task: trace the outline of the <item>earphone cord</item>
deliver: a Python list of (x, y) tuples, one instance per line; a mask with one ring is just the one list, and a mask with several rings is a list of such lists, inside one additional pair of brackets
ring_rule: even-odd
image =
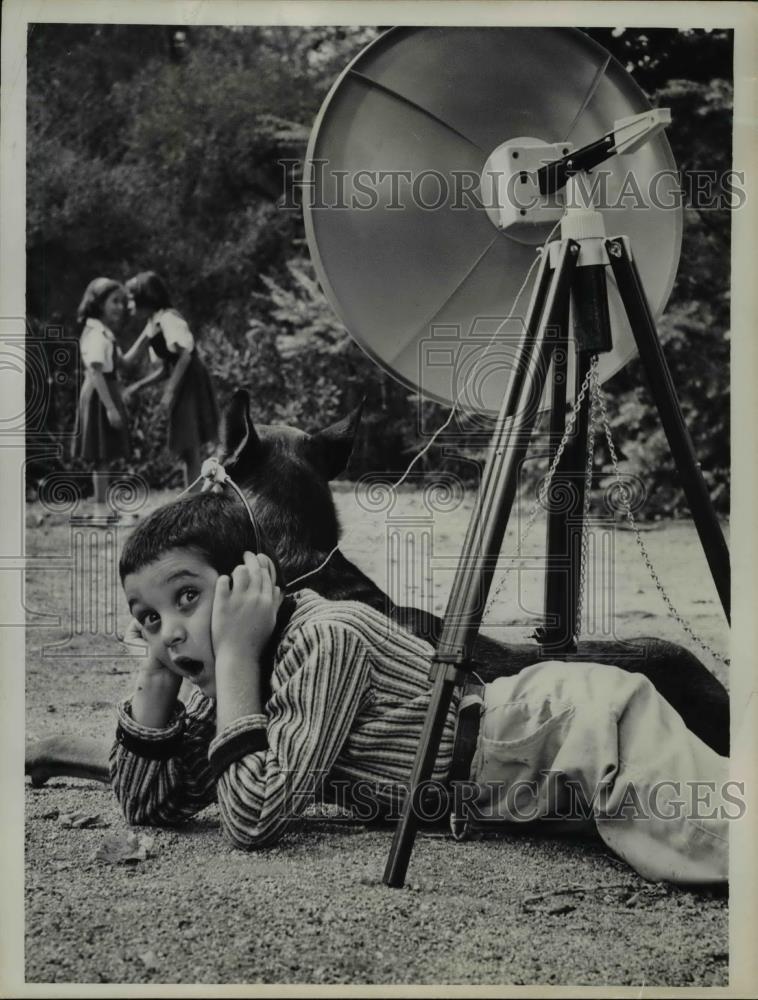
[[(220, 463), (213, 457), (204, 462), (199, 476), (183, 490), (179, 493), (180, 497), (187, 493), (199, 483), (205, 481), (211, 484), (229, 485), (241, 500), (246, 508), (255, 536), (256, 550), (261, 551), (261, 539), (260, 530), (249, 503), (244, 493)], [(285, 588), (289, 589), (301, 581), (319, 572), (329, 561), (340, 546), (336, 544), (320, 565), (314, 569), (305, 573), (291, 581), (285, 583)]]
[(202, 472), (196, 479), (181, 491), (179, 492), (178, 497), (180, 497), (187, 493), (191, 490), (205, 478)]

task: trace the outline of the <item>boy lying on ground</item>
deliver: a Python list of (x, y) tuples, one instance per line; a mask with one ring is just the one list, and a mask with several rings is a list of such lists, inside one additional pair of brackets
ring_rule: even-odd
[[(409, 775), (428, 704), (431, 647), (362, 603), (326, 600), (306, 589), (283, 598), (280, 573), (244, 505), (235, 496), (208, 492), (183, 498), (156, 511), (136, 528), (123, 549), (119, 571), (134, 622), (131, 632), (148, 646), (132, 697), (120, 705), (116, 740), (111, 755), (111, 780), (128, 822), (137, 825), (174, 824), (218, 800), (223, 830), (235, 845), (248, 850), (275, 843), (324, 785), (348, 787), (358, 799), (392, 807)], [(479, 791), (475, 803), (481, 815), (511, 822), (569, 816), (578, 790), (604, 843), (648, 879), (711, 884), (727, 879), (727, 824), (741, 809), (727, 781), (728, 762), (699, 740), (644, 676), (601, 664), (549, 661), (481, 686), (479, 728), (473, 758), (460, 761), (464, 743), (455, 741), (460, 697), (450, 707), (432, 779), (442, 784), (463, 765)], [(178, 699), (182, 678), (196, 687), (185, 707)]]

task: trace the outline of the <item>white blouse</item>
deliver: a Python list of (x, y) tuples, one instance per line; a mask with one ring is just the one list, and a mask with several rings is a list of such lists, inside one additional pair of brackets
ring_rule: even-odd
[[(192, 351), (194, 347), (194, 338), (185, 319), (172, 309), (158, 310), (150, 319), (145, 328), (144, 333), (150, 341), (161, 328), (168, 350), (175, 354), (181, 350)], [(151, 361), (159, 360), (151, 348), (150, 351)]]
[(85, 325), (80, 338), (80, 352), (83, 364), (86, 368), (90, 368), (93, 364), (101, 364), (103, 373), (112, 373), (114, 369), (114, 362), (115, 337), (112, 331), (99, 320), (94, 318), (88, 318)]

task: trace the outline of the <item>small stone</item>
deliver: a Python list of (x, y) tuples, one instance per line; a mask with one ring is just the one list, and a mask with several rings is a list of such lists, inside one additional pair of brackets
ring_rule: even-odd
[(157, 971), (159, 967), (158, 961), (154, 952), (152, 950), (139, 954), (139, 959), (148, 971)]
[(94, 855), (94, 860), (103, 861), (113, 864), (142, 862), (154, 854), (154, 842), (153, 838), (140, 834), (128, 832), (112, 834), (106, 837)]

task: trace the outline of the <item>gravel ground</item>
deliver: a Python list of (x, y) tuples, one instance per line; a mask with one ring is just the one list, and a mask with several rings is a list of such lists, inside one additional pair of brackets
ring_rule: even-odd
[(116, 831), (124, 825), (113, 802), (99, 787), (60, 785), (30, 792), (27, 849), (27, 978), (44, 982), (219, 983), (384, 983), (724, 985), (728, 966), (728, 933), (724, 898), (652, 886), (609, 857), (598, 844), (521, 836), (458, 844), (443, 836), (422, 836), (417, 844), (407, 886), (393, 891), (380, 884), (390, 840), (389, 831), (311, 819), (281, 846), (247, 856), (223, 843), (214, 809), (180, 831), (155, 831), (155, 856), (135, 865), (114, 867), (92, 859), (107, 830), (67, 830), (47, 814), (72, 807), (99, 813)]
[[(221, 837), (217, 813), (211, 808), (179, 831), (152, 830), (153, 848), (146, 860), (115, 866), (94, 858), (106, 835), (127, 832), (108, 788), (77, 779), (55, 779), (39, 790), (27, 786), (26, 865), (26, 979), (31, 983), (495, 984), (724, 986), (728, 981), (728, 902), (723, 893), (669, 889), (647, 883), (606, 853), (601, 842), (529, 835), (488, 835), (460, 845), (439, 832), (419, 837), (404, 890), (388, 890), (380, 883), (392, 830), (312, 815), (276, 848), (249, 855), (232, 850)], [(108, 634), (108, 587), (102, 579), (93, 590), (99, 617), (94, 630), (71, 637), (71, 566), (56, 568), (44, 557), (65, 555), (71, 548), (68, 517), (28, 507), (28, 556), (43, 560), (27, 573), (27, 738), (66, 732), (108, 738), (113, 728), (112, 703), (129, 689), (133, 664)], [(467, 501), (434, 516), (432, 563), (421, 565), (423, 545), (405, 546), (409, 574), (402, 580), (385, 557), (389, 532), (407, 539), (431, 530), (420, 492), (403, 493), (390, 515), (356, 503), (347, 483), (336, 492), (346, 530), (344, 550), (395, 596), (441, 612), (453, 574), (445, 557), (457, 555), (471, 504)], [(676, 522), (643, 533), (676, 606), (707, 641), (725, 651), (728, 636), (693, 528)], [(665, 613), (628, 532), (616, 532), (616, 612), (620, 635), (656, 634), (695, 648)], [(542, 603), (540, 574), (522, 574), (505, 588), (511, 610), (503, 615), (522, 624), (496, 633), (515, 642), (529, 632), (528, 612)], [(72, 811), (99, 818), (100, 827), (80, 828), (63, 825)], [(118, 626), (123, 629), (127, 612), (118, 595)], [(532, 551), (539, 552), (542, 532), (537, 528)], [(725, 681), (725, 670), (702, 656)], [(511, 551), (514, 540), (510, 532), (503, 551)]]

